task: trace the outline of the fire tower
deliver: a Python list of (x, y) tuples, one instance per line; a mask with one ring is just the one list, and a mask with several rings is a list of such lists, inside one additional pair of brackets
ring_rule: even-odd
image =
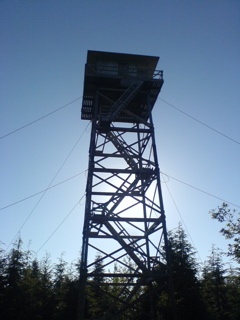
[[(154, 56), (150, 56), (92, 51), (88, 51), (84, 82), (82, 109), (81, 117), (85, 120), (90, 120), (92, 124), (89, 154), (89, 164), (86, 191), (85, 217), (84, 222), (80, 277), (80, 286), (79, 319), (132, 319), (136, 316), (145, 312), (141, 306), (145, 303), (148, 315), (141, 319), (155, 319), (154, 298), (154, 291), (160, 284), (164, 286), (167, 282), (168, 272), (168, 249), (166, 225), (160, 181), (160, 177), (152, 116), (153, 107), (163, 84), (163, 72), (156, 69), (159, 58)], [(90, 310), (94, 294), (98, 296), (99, 302), (94, 311)]]

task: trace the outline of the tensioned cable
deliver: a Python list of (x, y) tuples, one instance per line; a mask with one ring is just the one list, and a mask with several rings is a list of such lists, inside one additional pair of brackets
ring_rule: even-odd
[(38, 255), (37, 254), (45, 245), (53, 236), (62, 225), (67, 219), (81, 201), (85, 195), (85, 192), (82, 197), (77, 202), (74, 206), (64, 218), (61, 222), (50, 235), (46, 240), (36, 252), (34, 256)]
[[(166, 181), (165, 180), (164, 176), (163, 178), (164, 182), (170, 196), (177, 211), (184, 226), (185, 230), (186, 230), (191, 242), (192, 242), (192, 244), (198, 255), (201, 262), (203, 262), (201, 257), (192, 238), (188, 229), (182, 216), (178, 207), (168, 186)], [(169, 178), (168, 175), (167, 177)]]
[[(87, 169), (83, 171), (58, 183), (49, 187), (49, 188), (42, 190), (36, 193), (26, 197), (22, 199), (9, 204), (1, 208), (0, 209), (1, 210), (3, 210), (7, 208), (15, 205), (22, 202), (27, 200), (31, 198), (48, 190), (58, 186), (68, 181), (73, 179), (82, 174), (87, 172), (89, 170)], [(234, 206), (240, 208), (240, 206), (232, 203), (226, 200), (214, 195), (209, 193), (209, 192), (202, 190), (187, 183), (171, 176), (165, 173), (161, 172), (161, 174), (164, 174), (168, 179), (172, 178), (172, 179), (177, 181), (200, 192), (201, 192), (224, 202)], [(163, 182), (166, 183), (166, 181)]]
[(178, 108), (170, 103), (166, 101), (161, 98), (157, 98), (162, 101), (176, 110), (187, 116), (193, 120), (197, 122), (211, 130), (226, 138), (239, 145), (240, 145), (240, 142), (223, 133), (207, 124), (190, 115), (184, 111)]
[(84, 133), (87, 129), (90, 123), (90, 120), (86, 127), (83, 131), (82, 133), (75, 144), (59, 169), (51, 181), (48, 186), (43, 193), (38, 201), (22, 224), (18, 231), (12, 240), (7, 247), (6, 251), (7, 250), (11, 244), (20, 232), (26, 223), (32, 215), (38, 205), (45, 195), (46, 193), (49, 189), (59, 173), (65, 164), (76, 147), (82, 137)]
[(160, 170), (161, 174), (163, 174), (169, 178), (170, 178), (177, 181), (177, 182), (181, 183), (198, 191), (212, 197), (222, 201), (236, 207), (240, 208), (240, 205), (235, 204), (219, 197), (212, 194), (201, 189), (197, 187), (195, 187), (187, 183), (182, 181), (179, 179), (173, 177), (168, 174), (165, 173), (161, 171)]
[(44, 192), (51, 189), (56, 187), (75, 178), (84, 173), (88, 171), (89, 170), (85, 170), (81, 172), (62, 181), (58, 183), (36, 193), (26, 197), (20, 200), (14, 202), (1, 208), (0, 207), (0, 211), (12, 206), (16, 205), (17, 204), (27, 200)]
[(41, 120), (55, 113), (68, 106), (82, 98), (83, 97), (79, 97), (62, 106), (43, 116), (18, 128), (0, 137), (0, 139), (2, 139), (21, 130)]

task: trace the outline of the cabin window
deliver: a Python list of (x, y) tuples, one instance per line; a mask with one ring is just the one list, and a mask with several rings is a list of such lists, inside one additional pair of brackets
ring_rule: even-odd
[(137, 65), (133, 64), (126, 64), (120, 63), (119, 66), (119, 75), (122, 77), (137, 77), (138, 74)]
[(131, 77), (137, 77), (137, 66), (133, 64), (129, 64), (131, 65), (128, 65), (128, 76)]
[(118, 74), (118, 63), (113, 61), (99, 61), (98, 64), (98, 74), (104, 75), (117, 76)]

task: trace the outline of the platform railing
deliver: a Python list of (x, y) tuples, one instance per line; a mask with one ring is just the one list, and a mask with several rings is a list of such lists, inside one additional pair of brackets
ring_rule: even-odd
[(156, 70), (149, 68), (139, 67), (141, 68), (132, 68), (131, 65), (128, 69), (127, 67), (123, 68), (119, 68), (118, 66), (96, 65), (86, 64), (85, 67), (85, 75), (88, 76), (101, 76), (105, 77), (124, 78), (128, 78), (143, 79), (150, 80), (154, 79), (159, 80), (163, 80), (163, 71), (161, 70)]

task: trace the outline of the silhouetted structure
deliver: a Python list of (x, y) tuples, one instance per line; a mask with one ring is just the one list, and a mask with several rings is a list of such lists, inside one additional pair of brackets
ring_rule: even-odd
[[(81, 263), (79, 319), (128, 319), (127, 315), (139, 314), (145, 311), (139, 307), (145, 303), (149, 317), (143, 319), (155, 319), (155, 312), (152, 294), (155, 288), (156, 283), (166, 284), (168, 273), (168, 248), (165, 218), (160, 181), (160, 178), (152, 117), (152, 110), (159, 93), (163, 84), (163, 72), (156, 70), (159, 57), (92, 51), (88, 51), (85, 73), (82, 109), (82, 119), (92, 121), (89, 155), (89, 164), (86, 191), (86, 200)], [(96, 289), (101, 296), (104, 310), (98, 316), (91, 316), (91, 312), (84, 308), (84, 301), (89, 302), (88, 293)]]

